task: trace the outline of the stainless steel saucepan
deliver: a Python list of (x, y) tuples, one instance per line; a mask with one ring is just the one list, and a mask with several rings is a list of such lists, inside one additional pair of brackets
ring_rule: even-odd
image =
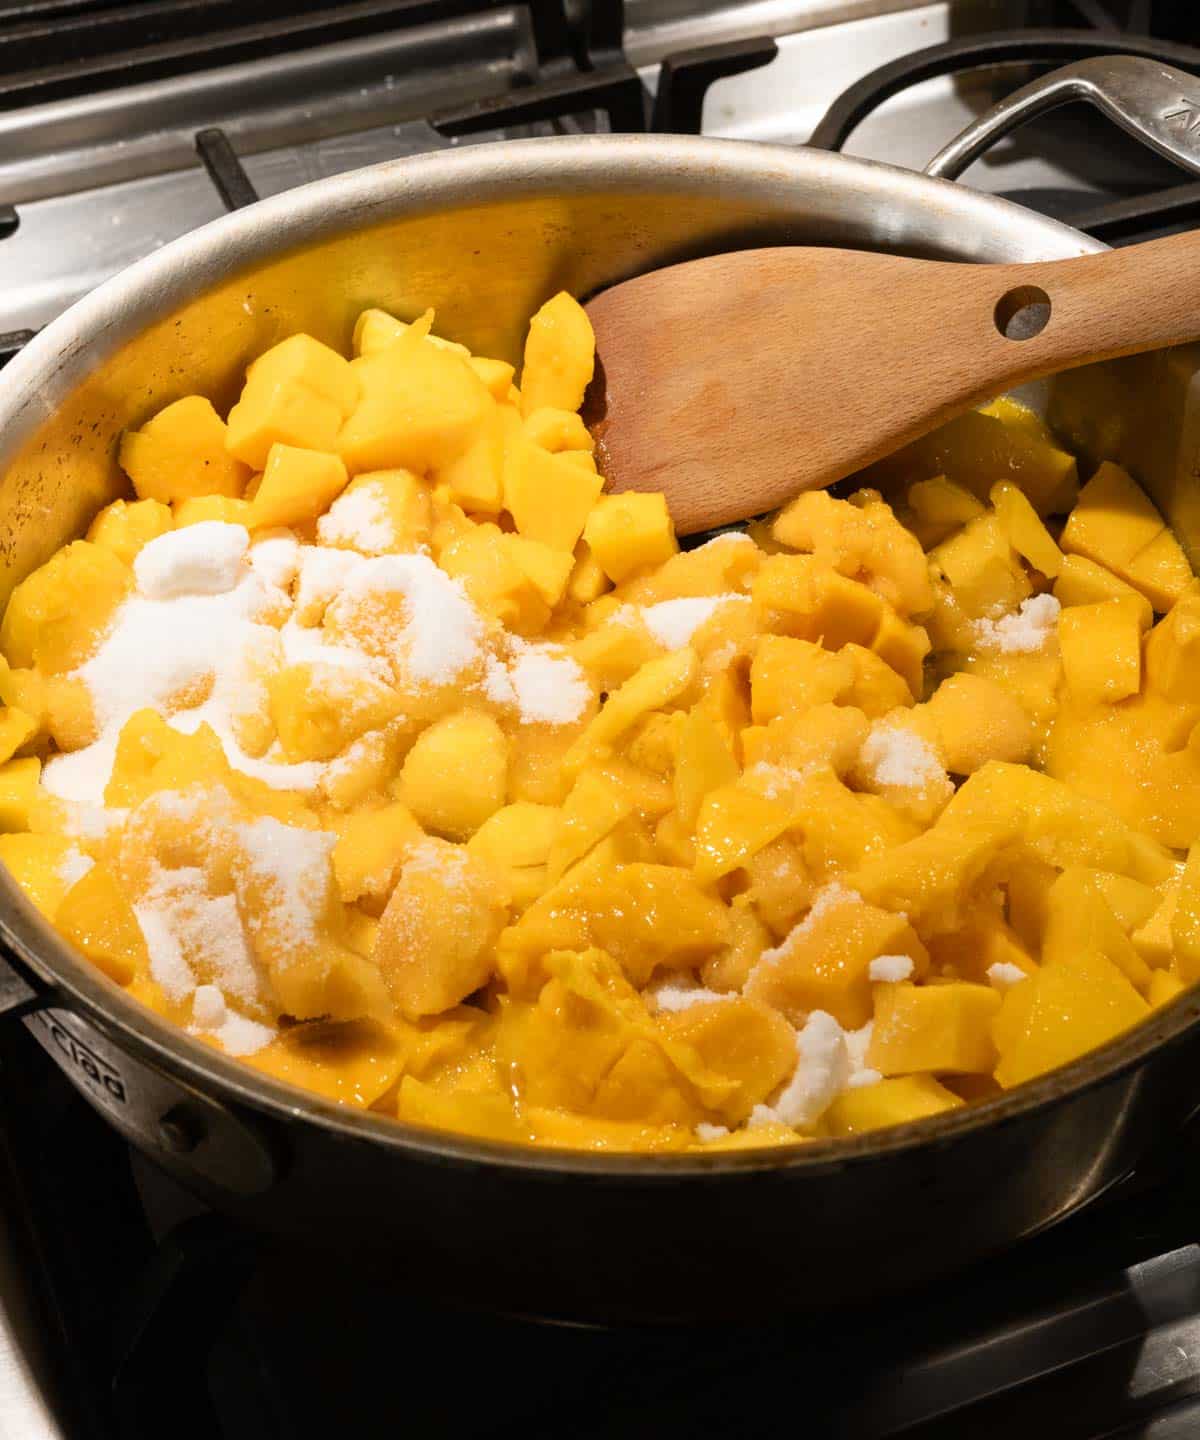
[[(1169, 1134), (1200, 1102), (1200, 994), (1189, 993), (1104, 1049), (994, 1101), (874, 1135), (777, 1151), (653, 1157), (538, 1151), (428, 1132), (334, 1105), (226, 1059), (137, 1005), (65, 944), (4, 876), (0, 878), (0, 1011), (20, 1018), (97, 1110), (134, 1143), (212, 1203), (258, 1227), (299, 1236), (311, 1247), (348, 1245), (394, 1268), (400, 1285), (510, 1310), (569, 1318), (659, 1321), (844, 1305), (922, 1282), (1054, 1223), (1124, 1175), (1152, 1137)], [(639, 272), (691, 256), (754, 244), (816, 244), (874, 248), (968, 262), (1048, 260), (1103, 247), (1063, 225), (949, 182), (811, 150), (667, 136), (534, 139), (406, 159), (317, 183), (234, 213), (154, 253), (84, 299), (35, 338), (0, 377), (0, 599), (123, 488), (114, 458), (120, 432), (191, 390), (230, 404), (250, 359), (296, 329), (346, 348), (355, 314), (372, 304), (406, 317), (434, 305), (440, 330), (484, 353), (517, 358), (527, 316), (558, 288), (583, 295)], [(1069, 404), (1078, 442), (1134, 463), (1194, 546), (1196, 420), (1190, 409), (1195, 358), (1180, 352), (1128, 362), (1092, 377), (1105, 409), (1092, 426), (1077, 381)], [(1156, 147), (1200, 168), (1200, 141), (1170, 114), (1188, 106), (1190, 78), (1120, 56), (1038, 82), (934, 163), (946, 175), (1023, 114), (1081, 89)]]

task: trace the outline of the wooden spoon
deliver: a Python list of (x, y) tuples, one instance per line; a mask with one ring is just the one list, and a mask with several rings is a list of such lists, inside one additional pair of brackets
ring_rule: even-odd
[(648, 273), (600, 293), (586, 307), (597, 337), (597, 371), (585, 408), (611, 490), (665, 491), (679, 533), (690, 533), (771, 510), (802, 490), (830, 485), (956, 415), (1018, 384), (1056, 371), (1200, 338), (1200, 230), (1117, 250), (1054, 262), (1008, 265), (932, 262), (876, 253), (819, 248), (772, 248), (718, 255)]

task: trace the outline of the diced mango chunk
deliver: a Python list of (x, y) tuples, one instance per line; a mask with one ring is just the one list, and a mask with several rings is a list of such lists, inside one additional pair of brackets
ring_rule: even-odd
[(522, 412), (528, 417), (546, 406), (572, 412), (578, 410), (593, 374), (595, 337), (586, 314), (576, 300), (565, 292), (559, 292), (538, 310), (531, 321), (525, 348), (521, 382)]
[(955, 982), (920, 986), (906, 983), (884, 984), (877, 990), (873, 1028), (866, 1063), (886, 1076), (922, 1073), (991, 1073), (997, 1060), (990, 1026), (1002, 1003), (999, 994), (985, 985)]
[(963, 1106), (964, 1101), (929, 1075), (912, 1075), (884, 1080), (876, 1084), (847, 1090), (834, 1101), (824, 1117), (824, 1124), (831, 1135), (848, 1136), (906, 1123)]
[(465, 841), (505, 803), (509, 742), (494, 718), (479, 710), (462, 710), (442, 718), (423, 732), (407, 756), (401, 774), (401, 794), (420, 824), (433, 833)]
[(1082, 555), (1109, 569), (1144, 595), (1158, 611), (1166, 611), (1184, 592), (1195, 578), (1182, 550), (1148, 496), (1127, 472), (1111, 462), (1103, 463), (1082, 490), (1062, 534), (1062, 549)]
[[(493, 969), (493, 947), (507, 913), (496, 874), (486, 860), (448, 842), (429, 838), (410, 851), (384, 912), (374, 955), (396, 1005), (411, 1019), (444, 1012), (482, 986)], [(445, 924), (448, 913), (454, 914), (454, 925)]]
[(113, 872), (105, 864), (94, 864), (66, 893), (55, 915), (56, 925), (66, 938), (76, 945), (100, 970), (121, 985), (128, 985), (139, 971), (148, 968), (149, 957), (142, 931), (132, 907)]
[(1137, 693), (1141, 687), (1141, 628), (1138, 608), (1135, 603), (1119, 599), (1088, 605), (1077, 605), (1061, 610), (1058, 621), (1058, 636), (1066, 685), (1076, 700), (1083, 704), (1115, 703)]
[(85, 662), (100, 643), (115, 612), (133, 585), (132, 571), (109, 549), (89, 541), (76, 541), (66, 546), (16, 587), (10, 596), (0, 630), (0, 645), (10, 665), (18, 667), (35, 666), (45, 674), (55, 674), (74, 669)]
[(1006, 1089), (1075, 1059), (1123, 1032), (1150, 1013), (1148, 1005), (1116, 966), (1099, 953), (1081, 948), (1043, 967), (1035, 977), (1011, 988), (1004, 999), (994, 1032), (1000, 1059), (995, 1076)]
[(166, 503), (204, 495), (240, 496), (249, 478), (249, 469), (228, 443), (229, 431), (206, 398), (190, 395), (164, 408), (137, 430), (124, 432), (119, 451), (119, 462), (132, 481), (138, 497)]
[(325, 452), (274, 443), (267, 455), (261, 481), (250, 507), (248, 525), (260, 529), (294, 525), (315, 518), (327, 509), (348, 483), (346, 468), (337, 456)]
[(592, 508), (583, 531), (591, 553), (609, 578), (618, 584), (642, 569), (665, 562), (678, 549), (664, 495), (628, 492), (620, 495), (605, 496)]

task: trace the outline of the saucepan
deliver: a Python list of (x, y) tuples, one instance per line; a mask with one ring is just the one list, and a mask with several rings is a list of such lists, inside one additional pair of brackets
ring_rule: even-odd
[[(564, 1319), (659, 1322), (829, 1309), (921, 1284), (1055, 1223), (1124, 1177), (1152, 1138), (1171, 1135), (1200, 1103), (1200, 992), (1189, 992), (1107, 1047), (992, 1101), (862, 1137), (759, 1152), (639, 1156), (526, 1149), (409, 1127), (382, 1115), (346, 1109), (239, 1065), (144, 1010), (58, 938), (5, 874), (0, 876), (0, 1011), (23, 1022), (103, 1118), (208, 1202), (254, 1227), (299, 1238), (312, 1251), (347, 1246), (394, 1270), (399, 1293), (431, 1291), (469, 1303)], [(102, 286), (41, 332), (0, 376), (0, 600), (122, 488), (114, 457), (121, 431), (191, 390), (230, 404), (249, 360), (297, 329), (344, 348), (357, 312), (374, 305), (406, 317), (435, 306), (440, 330), (482, 352), (517, 359), (526, 317), (561, 287), (581, 296), (655, 266), (725, 249), (766, 244), (857, 246), (967, 262), (1044, 261), (1104, 248), (1071, 228), (947, 181), (809, 149), (655, 135), (566, 137), (486, 145), (410, 158), (322, 181), (245, 208), (166, 246)], [(1196, 357), (1185, 351), (1126, 362), (1095, 377), (1106, 423), (1081, 426), (1072, 443), (1109, 446), (1152, 487), (1197, 555), (1191, 459), (1196, 421), (1189, 408)], [(1188, 105), (1178, 72), (1121, 57), (1089, 62), (1035, 83), (947, 150), (930, 168), (947, 177), (1022, 116), (1083, 93), (1156, 148), (1200, 169), (1200, 139), (1169, 116)]]

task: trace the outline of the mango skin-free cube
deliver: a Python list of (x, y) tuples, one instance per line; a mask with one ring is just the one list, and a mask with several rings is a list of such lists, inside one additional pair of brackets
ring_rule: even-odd
[(636, 572), (667, 561), (678, 549), (664, 498), (661, 494), (627, 492), (621, 495), (605, 496), (596, 503), (588, 517), (583, 533), (592, 555), (611, 580), (618, 584)]
[(928, 965), (927, 951), (905, 918), (837, 892), (815, 905), (809, 916), (776, 950), (764, 953), (746, 983), (745, 994), (797, 1019), (814, 1010), (825, 1010), (847, 1029), (857, 1029), (871, 1018), (873, 1008), (869, 972), (870, 961), (882, 955), (904, 955), (912, 959), (916, 972), (924, 973)]
[(991, 1073), (997, 1059), (990, 1026), (1001, 1005), (1000, 994), (984, 985), (954, 982), (921, 986), (903, 983), (881, 985), (876, 992), (874, 1022), (866, 1064), (886, 1076), (921, 1073), (978, 1074)]
[(572, 552), (585, 528), (603, 485), (601, 477), (565, 463), (562, 458), (526, 440), (518, 439), (511, 445), (504, 463), (503, 486), (504, 503), (521, 535), (559, 550)]
[(1009, 989), (995, 1023), (994, 1038), (1001, 1057), (994, 1074), (1003, 1087), (1009, 1088), (1071, 1061), (1111, 1039), (1149, 1015), (1149, 1007), (1117, 967), (1097, 953), (1081, 950), (1042, 968), (1036, 976)]
[(846, 1090), (834, 1101), (824, 1117), (824, 1124), (830, 1134), (836, 1136), (850, 1136), (905, 1123), (961, 1107), (964, 1101), (929, 1075), (912, 1075), (881, 1080), (877, 1084)]
[(1066, 685), (1081, 704), (1115, 703), (1137, 693), (1141, 687), (1141, 626), (1138, 608), (1135, 603), (1117, 599), (1089, 605), (1070, 606), (1061, 611), (1058, 620), (1058, 636)]
[(95, 864), (66, 892), (56, 912), (55, 922), (62, 934), (76, 945), (104, 973), (121, 985), (128, 985), (139, 971), (145, 972), (150, 964), (147, 946), (133, 909), (112, 871), (105, 864)]
[(1109, 569), (1144, 595), (1159, 612), (1165, 611), (1186, 592), (1194, 577), (1182, 550), (1152, 502), (1126, 471), (1106, 460), (1081, 491), (1061, 536), (1062, 549), (1084, 556)]
[(468, 838), (501, 807), (505, 800), (508, 759), (508, 740), (494, 719), (481, 711), (463, 710), (441, 718), (422, 733), (408, 754), (401, 772), (401, 794), (418, 822), (433, 833), (462, 841)]
[(346, 468), (338, 456), (314, 449), (306, 449), (278, 443), (272, 445), (266, 459), (261, 482), (251, 504), (247, 523), (253, 528), (261, 529), (292, 525), (313, 519), (325, 511), (347, 485), (348, 477)]
[(115, 612), (134, 584), (131, 570), (110, 549), (87, 541), (75, 541), (60, 550), (12, 590), (0, 629), (0, 645), (11, 667), (35, 666), (45, 674), (56, 674), (71, 670), (84, 663), (97, 648)]
[(523, 414), (528, 418), (544, 407), (573, 412), (579, 409), (594, 369), (595, 337), (586, 313), (576, 300), (565, 292), (560, 292), (540, 307), (531, 320), (525, 346), (521, 382), (521, 402)]
[(423, 338), (409, 332), (393, 345), (352, 363), (360, 388), (359, 402), (346, 418), (336, 438), (336, 449), (351, 473), (400, 468), (423, 474), (449, 465), (462, 455), (474, 438), (494, 402), (482, 381), (461, 356), (443, 349), (430, 347)]
[(117, 461), (129, 476), (139, 499), (169, 503), (203, 495), (240, 496), (250, 475), (248, 466), (228, 448), (228, 429), (205, 397), (188, 396), (164, 408), (137, 430), (124, 432)]

